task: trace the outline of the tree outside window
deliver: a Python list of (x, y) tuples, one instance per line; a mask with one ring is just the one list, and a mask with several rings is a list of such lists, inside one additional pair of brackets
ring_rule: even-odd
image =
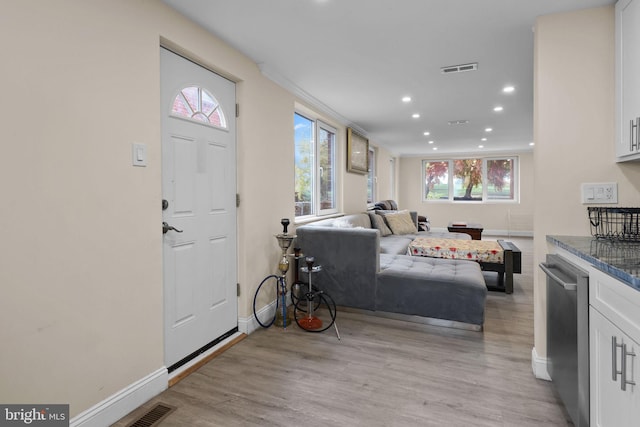
[(295, 113), (294, 118), (294, 143), (295, 179), (294, 184), (295, 216), (299, 217), (313, 215), (322, 215), (337, 212), (336, 151), (336, 130), (323, 123)]
[(454, 165), (454, 200), (478, 201), (482, 201), (482, 159), (459, 159), (453, 161)]
[(425, 200), (440, 200), (449, 198), (449, 185), (448, 181), (449, 161), (433, 161), (431, 162), (425, 162), (424, 172), (425, 170)]
[(424, 200), (473, 201), (479, 202), (486, 201), (513, 201), (517, 200), (516, 187), (516, 158), (496, 158), (490, 159), (475, 158), (471, 159), (461, 159), (430, 161), (423, 160)]
[(514, 182), (514, 159), (497, 159), (495, 160), (487, 160), (487, 180), (488, 184), (487, 193), (488, 199), (493, 200), (513, 200), (515, 195)]
[(335, 186), (334, 160), (335, 137), (334, 133), (322, 127), (319, 127), (319, 171), (320, 193), (320, 210), (333, 209), (336, 207), (334, 190)]
[(298, 114), (295, 114), (294, 121), (295, 143), (295, 215), (298, 216), (310, 215), (313, 211), (313, 199), (312, 195), (313, 177), (314, 130), (314, 122)]

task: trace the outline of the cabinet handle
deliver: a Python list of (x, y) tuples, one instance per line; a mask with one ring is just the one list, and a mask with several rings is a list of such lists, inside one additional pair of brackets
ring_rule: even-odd
[(612, 379), (614, 382), (617, 381), (617, 377), (618, 375), (622, 375), (622, 368), (619, 372), (617, 369), (617, 349), (618, 347), (622, 348), (623, 344), (617, 344), (617, 337), (613, 336), (612, 337)]
[(636, 146), (636, 150), (640, 149), (640, 117), (636, 117), (635, 129), (636, 133), (635, 137)]
[(635, 353), (632, 351), (627, 352), (627, 346), (623, 342), (622, 346), (621, 369), (621, 390), (626, 392), (626, 386), (627, 384), (631, 385), (635, 385), (635, 382), (631, 380), (627, 380), (627, 376), (626, 374), (627, 368), (627, 364), (626, 362), (627, 356), (635, 357)]

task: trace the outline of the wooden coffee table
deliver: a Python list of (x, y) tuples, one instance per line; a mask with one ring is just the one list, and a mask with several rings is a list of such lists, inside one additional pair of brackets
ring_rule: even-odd
[(478, 223), (465, 223), (464, 225), (451, 222), (448, 225), (448, 232), (456, 232), (463, 233), (467, 234), (471, 236), (472, 240), (481, 240), (482, 230), (483, 232), (483, 226)]

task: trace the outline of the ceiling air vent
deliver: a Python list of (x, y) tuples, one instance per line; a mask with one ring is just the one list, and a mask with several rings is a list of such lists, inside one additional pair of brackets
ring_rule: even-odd
[(448, 121), (448, 124), (451, 125), (461, 125), (468, 124), (469, 122), (469, 120), (455, 120), (451, 121)]
[(459, 73), (461, 72), (474, 71), (478, 70), (478, 63), (468, 63), (470, 64), (465, 64), (443, 67), (441, 69), (441, 73), (444, 74)]

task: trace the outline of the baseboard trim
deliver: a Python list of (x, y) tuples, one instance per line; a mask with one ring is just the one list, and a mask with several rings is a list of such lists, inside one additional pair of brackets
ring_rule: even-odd
[[(253, 313), (251, 316), (244, 318), (239, 317), (238, 322), (238, 328), (239, 332), (249, 335), (257, 330), (258, 330), (262, 327), (258, 323)], [(261, 309), (258, 314), (262, 314), (263, 312), (270, 311), (272, 314), (275, 310), (275, 302), (274, 302), (266, 306)]]
[[(258, 323), (255, 316), (256, 315), (252, 315), (246, 318), (238, 318), (238, 328), (239, 332), (249, 335), (257, 330), (261, 329), (261, 327)], [(258, 314), (262, 314), (265, 312), (270, 312), (271, 317), (275, 311), (276, 307), (275, 301), (267, 305), (258, 311)], [(269, 317), (268, 315), (264, 317)]]
[(547, 358), (538, 357), (535, 347), (533, 347), (532, 352), (532, 367), (533, 373), (536, 378), (548, 381), (551, 381), (551, 378), (548, 373), (547, 368)]
[(163, 391), (167, 389), (168, 383), (168, 375), (166, 367), (162, 367), (154, 372), (139, 380), (133, 383), (106, 399), (74, 417), (70, 421), (70, 427), (102, 427), (115, 423), (126, 415)]
[[(255, 315), (251, 314), (251, 316), (244, 318), (238, 318), (238, 331), (248, 335), (262, 328), (256, 320)], [(276, 309), (276, 301), (273, 302), (263, 307), (262, 309), (258, 310), (258, 314), (262, 315), (262, 314), (269, 311), (269, 315), (264, 317), (270, 318), (268, 317), (272, 316)], [(286, 296), (286, 302), (287, 306), (292, 305), (291, 298), (291, 292), (289, 291)]]

